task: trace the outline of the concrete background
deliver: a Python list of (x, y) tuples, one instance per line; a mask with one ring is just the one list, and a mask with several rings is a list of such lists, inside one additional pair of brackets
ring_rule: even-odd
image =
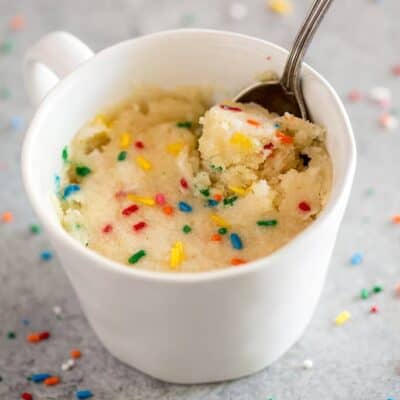
[[(105, 351), (87, 324), (68, 281), (56, 258), (46, 263), (40, 260), (40, 253), (50, 248), (45, 235), (31, 235), (28, 225), (36, 221), (22, 187), (19, 164), (21, 144), (26, 126), (33, 112), (22, 86), (20, 67), (23, 54), (44, 33), (57, 29), (64, 29), (75, 34), (96, 51), (121, 40), (159, 30), (187, 26), (232, 30), (258, 36), (288, 47), (310, 3), (305, 0), (296, 0), (292, 16), (279, 16), (266, 9), (264, 0), (245, 0), (249, 15), (241, 21), (233, 20), (229, 14), (230, 0), (95, 0), (68, 1), (64, 0), (0, 0), (0, 43), (10, 39), (14, 47), (11, 52), (0, 51), (0, 212), (11, 211), (15, 218), (10, 224), (0, 223), (0, 387), (0, 399), (18, 399), (23, 390), (33, 393), (35, 399), (72, 399), (77, 388), (90, 388), (97, 399), (172, 400), (253, 400), (340, 399), (373, 400), (400, 399), (400, 299), (394, 295), (394, 285), (399, 279), (400, 227), (391, 223), (391, 216), (400, 212), (399, 129), (389, 132), (379, 127), (378, 119), (383, 110), (369, 101), (347, 104), (358, 142), (359, 162), (350, 204), (340, 233), (323, 296), (312, 322), (303, 338), (278, 362), (256, 375), (236, 381), (210, 385), (180, 386), (158, 382), (118, 362)], [(354, 88), (366, 94), (372, 86), (389, 87), (393, 94), (393, 113), (399, 106), (400, 78), (391, 75), (390, 68), (400, 61), (400, 2), (396, 0), (341, 0), (335, 2), (308, 54), (308, 62), (323, 73), (343, 97)], [(63, 383), (51, 388), (26, 382), (26, 375), (43, 371), (61, 374)], [(61, 373), (61, 364), (66, 361), (71, 347), (79, 347), (84, 354), (72, 371)], [(53, 335), (49, 341), (36, 345), (27, 344), (25, 337), (28, 331), (49, 330)], [(360, 288), (381, 284), (385, 290), (367, 300), (359, 300)], [(353, 317), (345, 326), (335, 327), (332, 321), (342, 309), (348, 309)], [(9, 21), (17, 14), (23, 15), (26, 25), (22, 31), (14, 32), (9, 29)], [(355, 251), (363, 252), (364, 262), (352, 267), (348, 260)], [(51, 309), (57, 304), (63, 308), (63, 319), (58, 321)], [(304, 359), (313, 359), (313, 370), (302, 369)], [(372, 304), (379, 307), (379, 314), (368, 313)], [(6, 338), (9, 331), (17, 333), (14, 340)], [(23, 319), (29, 320), (29, 326), (24, 326)]]

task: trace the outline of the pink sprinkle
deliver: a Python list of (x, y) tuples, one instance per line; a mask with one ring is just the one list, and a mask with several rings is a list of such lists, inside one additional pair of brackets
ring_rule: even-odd
[(400, 77), (400, 64), (397, 64), (399, 65), (395, 65), (392, 69), (392, 72), (394, 76)]
[(395, 292), (396, 296), (399, 296), (400, 298), (400, 282), (398, 282), (395, 286)]
[(348, 96), (348, 100), (354, 102), (360, 101), (362, 99), (362, 95), (359, 91), (355, 90), (353, 90), (349, 92), (347, 98)]
[(122, 214), (125, 216), (128, 216), (137, 211), (139, 208), (136, 204), (132, 204), (134, 205), (129, 206), (122, 210)]
[(102, 232), (104, 233), (108, 233), (112, 232), (113, 228), (111, 224), (107, 224), (102, 228)]
[(144, 147), (144, 145), (142, 141), (136, 141), (135, 143), (135, 147), (139, 149), (143, 149)]
[(371, 313), (378, 313), (378, 307), (374, 305), (374, 306), (371, 307), (370, 310)]
[(119, 191), (115, 193), (115, 198), (117, 199), (121, 199), (125, 197), (126, 196), (126, 192), (122, 190), (119, 190)]
[(160, 193), (157, 193), (155, 196), (155, 200), (158, 205), (164, 205), (166, 203), (166, 199), (164, 194)]
[(234, 107), (227, 105), (222, 104), (221, 106), (220, 104), (220, 108), (222, 108), (222, 109), (231, 111), (240, 112), (242, 111), (242, 109), (238, 107)]
[(148, 225), (143, 221), (140, 222), (135, 224), (134, 223), (133, 227), (135, 231), (138, 231), (146, 227)]
[(303, 201), (298, 204), (298, 208), (302, 211), (307, 212), (311, 210), (311, 208), (309, 204), (307, 202)]
[(268, 61), (269, 61), (273, 58), (271, 56), (267, 56), (266, 59)]
[(269, 150), (273, 148), (274, 147), (273, 143), (267, 143), (269, 144), (265, 144), (263, 147), (264, 149), (268, 149)]
[(181, 178), (180, 181), (180, 185), (183, 187), (181, 188), (188, 189), (188, 184), (185, 178)]

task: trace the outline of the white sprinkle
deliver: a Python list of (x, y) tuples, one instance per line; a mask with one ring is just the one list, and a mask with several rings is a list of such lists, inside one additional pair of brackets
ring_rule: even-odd
[(67, 364), (71, 367), (75, 366), (75, 361), (73, 359), (69, 359), (67, 362)]
[(306, 369), (312, 369), (313, 367), (313, 361), (309, 359), (306, 359), (305, 361), (304, 359), (303, 366)]
[(248, 9), (246, 5), (242, 3), (236, 2), (230, 5), (229, 13), (231, 18), (234, 20), (241, 20), (247, 17), (248, 13)]
[(59, 306), (55, 306), (53, 307), (53, 311), (56, 315), (60, 315), (62, 311), (61, 307)]
[(373, 87), (369, 92), (369, 99), (375, 102), (387, 105), (391, 100), (391, 90), (385, 87)]
[(67, 360), (65, 363), (63, 363), (61, 367), (62, 371), (67, 371), (71, 369), (75, 366), (75, 361), (72, 359)]

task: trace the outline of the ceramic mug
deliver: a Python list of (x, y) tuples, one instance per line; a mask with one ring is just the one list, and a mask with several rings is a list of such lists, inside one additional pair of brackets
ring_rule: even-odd
[(306, 64), (303, 68), (305, 97), (313, 120), (327, 128), (327, 146), (333, 161), (334, 179), (330, 200), (315, 222), (273, 254), (243, 266), (202, 273), (165, 273), (146, 271), (121, 265), (86, 248), (67, 233), (60, 224), (52, 199), (54, 191), (54, 177), (62, 168), (61, 151), (83, 124), (98, 112), (129, 96), (136, 84), (148, 84), (163, 87), (174, 87), (180, 85), (213, 85), (216, 89), (232, 95), (255, 80), (256, 76), (267, 69), (281, 73), (288, 53), (283, 49), (263, 40), (229, 32), (191, 29), (161, 32), (119, 43), (94, 55), (88, 47), (70, 34), (62, 32), (51, 33), (38, 42), (27, 54), (24, 67), (27, 88), (38, 109), (31, 123), (23, 145), (22, 167), (25, 186), (31, 202), (75, 290), (87, 319), (103, 344), (118, 359), (152, 376), (165, 381), (181, 383), (202, 383), (237, 378), (259, 371), (281, 356), (300, 338), (311, 318), (321, 293), (337, 233), (348, 200), (356, 163), (356, 152), (352, 129), (341, 100), (326, 80)]

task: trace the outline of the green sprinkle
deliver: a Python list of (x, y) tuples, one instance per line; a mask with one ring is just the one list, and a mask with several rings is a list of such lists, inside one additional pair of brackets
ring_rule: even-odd
[(128, 261), (130, 264), (134, 264), (138, 262), (141, 258), (145, 256), (146, 254), (145, 250), (139, 250), (139, 251), (133, 254), (128, 260)]
[(177, 122), (176, 126), (180, 128), (185, 128), (190, 129), (192, 126), (192, 122), (190, 121), (180, 121), (182, 122)]
[(192, 230), (192, 228), (188, 225), (184, 225), (182, 229), (182, 231), (186, 234), (190, 233)]
[(10, 54), (13, 48), (13, 44), (11, 40), (4, 40), (4, 41), (0, 43), (0, 52), (8, 54), (9, 52)]
[(65, 146), (62, 151), (62, 158), (64, 162), (67, 162), (68, 160), (68, 148), (69, 147)]
[(225, 198), (223, 201), (224, 205), (231, 205), (231, 207), (238, 198), (238, 196), (230, 196), (232, 197)]
[(7, 338), (11, 340), (16, 338), (16, 336), (15, 332), (11, 331), (10, 330), (7, 334)]
[(379, 293), (383, 291), (383, 287), (378, 285), (377, 285), (373, 287), (373, 292), (375, 293)]
[(127, 151), (121, 151), (118, 155), (118, 161), (122, 161), (126, 160), (128, 152), (127, 154)]
[(3, 87), (1, 88), (0, 89), (0, 99), (5, 100), (10, 98), (11, 97), (11, 93), (10, 90), (4, 87)]
[(84, 177), (91, 173), (92, 172), (90, 168), (86, 166), (77, 166), (76, 169), (76, 174), (79, 176)]
[(257, 225), (260, 226), (276, 226), (278, 223), (279, 222), (275, 219), (271, 219), (273, 220), (261, 220), (257, 221)]
[(364, 288), (363, 288), (360, 293), (360, 298), (363, 299), (368, 299), (370, 296), (370, 291), (368, 289)]
[(222, 235), (225, 235), (228, 231), (226, 227), (222, 227), (218, 229), (218, 233)]
[(203, 196), (208, 197), (209, 197), (210, 193), (209, 189), (208, 188), (200, 190), (200, 192)]
[(39, 234), (41, 231), (41, 229), (39, 225), (37, 224), (31, 224), (29, 228), (31, 233), (34, 234)]

